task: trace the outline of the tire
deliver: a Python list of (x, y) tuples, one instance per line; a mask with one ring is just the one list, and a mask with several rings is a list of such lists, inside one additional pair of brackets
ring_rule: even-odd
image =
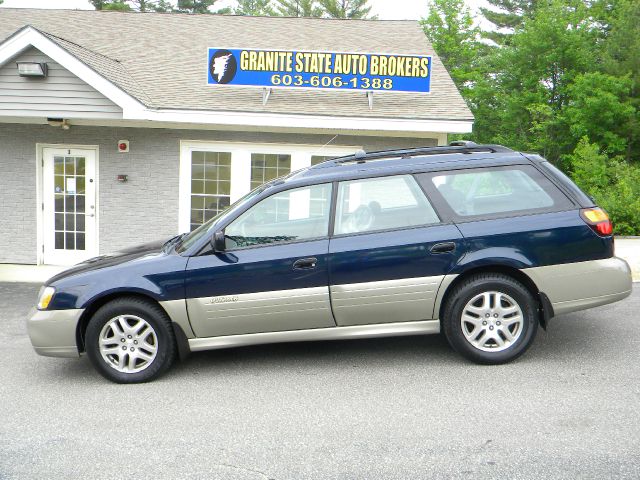
[(449, 296), (445, 304), (442, 325), (447, 340), (454, 349), (468, 359), (481, 364), (500, 364), (512, 361), (524, 354), (534, 341), (538, 326), (536, 301), (527, 288), (515, 279), (504, 274), (479, 274), (471, 277), (456, 287)]
[(176, 356), (176, 342), (170, 319), (161, 307), (151, 301), (133, 297), (125, 297), (110, 302), (101, 307), (90, 320), (86, 332), (86, 351), (91, 362), (98, 372), (106, 378), (117, 383), (143, 383), (159, 377), (171, 366)]

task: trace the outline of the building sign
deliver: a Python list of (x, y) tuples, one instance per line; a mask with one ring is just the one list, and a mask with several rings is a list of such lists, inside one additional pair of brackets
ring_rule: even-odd
[(317, 52), (267, 50), (247, 50), (210, 48), (208, 55), (208, 85), (222, 85), (324, 89), (347, 90), (417, 92), (425, 93), (430, 91), (431, 70), (431, 57), (422, 55), (403, 55)]

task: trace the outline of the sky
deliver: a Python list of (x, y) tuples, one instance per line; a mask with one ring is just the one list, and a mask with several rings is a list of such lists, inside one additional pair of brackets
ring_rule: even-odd
[[(419, 19), (427, 15), (427, 0), (370, 0), (370, 4), (373, 8), (372, 13), (377, 14), (380, 19)], [(87, 0), (5, 0), (1, 7), (47, 8), (91, 9), (93, 8)], [(470, 7), (475, 10), (483, 0), (466, 0)], [(217, 3), (222, 7), (235, 4), (233, 0), (221, 0)]]

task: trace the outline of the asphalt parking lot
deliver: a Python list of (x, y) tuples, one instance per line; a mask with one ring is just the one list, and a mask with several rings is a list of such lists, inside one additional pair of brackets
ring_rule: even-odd
[(275, 345), (194, 354), (159, 380), (150, 384), (122, 386), (109, 383), (94, 372), (87, 359), (59, 359), (40, 357), (33, 352), (26, 333), (24, 317), (35, 300), (38, 287), (32, 284), (0, 284), (0, 339), (3, 349), (0, 372), (0, 479), (90, 478), (297, 479), (466, 478), (534, 479), (587, 478), (640, 478), (640, 284), (636, 283), (633, 295), (624, 302), (554, 319), (548, 334), (541, 330), (532, 349), (516, 363), (495, 367), (475, 366), (453, 353), (442, 336)]

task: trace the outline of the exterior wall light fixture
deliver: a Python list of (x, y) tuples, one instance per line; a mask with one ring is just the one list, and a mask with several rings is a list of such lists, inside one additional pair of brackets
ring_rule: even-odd
[(50, 126), (55, 127), (59, 127), (63, 129), (64, 130), (69, 130), (71, 125), (67, 119), (57, 118), (47, 118), (47, 122)]
[(47, 76), (48, 72), (47, 63), (29, 62), (17, 62), (18, 72), (19, 76), (26, 77), (43, 78)]

